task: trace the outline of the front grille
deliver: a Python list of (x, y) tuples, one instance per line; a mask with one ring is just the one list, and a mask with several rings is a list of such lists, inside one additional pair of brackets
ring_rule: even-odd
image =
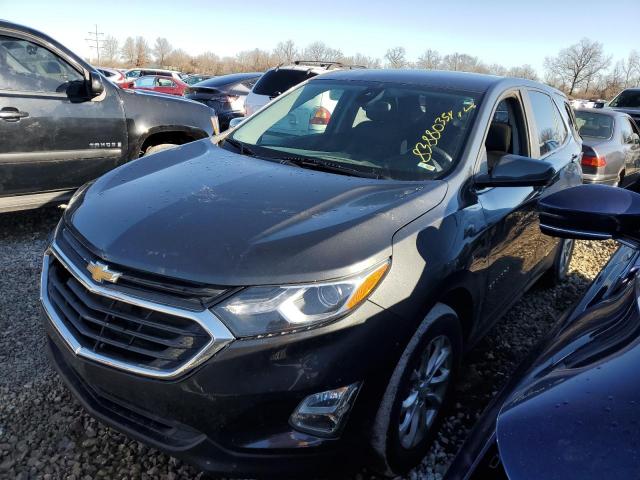
[[(106, 260), (97, 255), (84, 244), (83, 240), (76, 235), (67, 225), (62, 225), (56, 237), (56, 245), (75, 265), (86, 265), (92, 261), (98, 261), (109, 264), (112, 268), (122, 273), (117, 286), (118, 291), (127, 293), (156, 302), (197, 311), (209, 307), (229, 294), (233, 293), (236, 289), (207, 285), (173, 278), (168, 279), (159, 275), (133, 270)], [(112, 287), (105, 284), (106, 289)]]
[(191, 359), (211, 341), (211, 337), (203, 327), (194, 320), (165, 313), (92, 293), (77, 280), (58, 259), (52, 256), (49, 265), (46, 287), (49, 300), (57, 315), (78, 343), (87, 350), (116, 361), (150, 369), (167, 371), (176, 369)]

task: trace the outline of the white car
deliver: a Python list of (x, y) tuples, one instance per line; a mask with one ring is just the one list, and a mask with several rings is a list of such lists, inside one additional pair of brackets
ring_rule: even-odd
[[(250, 116), (282, 93), (310, 78), (332, 71), (348, 68), (365, 68), (357, 66), (344, 65), (338, 62), (295, 61), (293, 65), (275, 67), (267, 71), (257, 82), (245, 100), (245, 115)], [(283, 133), (302, 135), (313, 132), (319, 133), (324, 131), (337, 102), (338, 98), (330, 98), (329, 93), (323, 93), (309, 100), (299, 107), (295, 109), (275, 126), (279, 130)]]

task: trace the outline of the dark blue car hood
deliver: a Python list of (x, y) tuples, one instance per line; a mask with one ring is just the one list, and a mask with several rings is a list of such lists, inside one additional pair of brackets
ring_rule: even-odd
[(314, 171), (234, 154), (214, 145), (210, 140), (203, 140), (134, 161), (101, 177), (86, 192), (80, 206), (73, 205), (68, 211), (67, 222), (106, 260), (114, 264), (168, 276), (218, 285), (252, 285), (315, 281), (343, 276), (390, 256), (392, 236), (400, 228), (440, 203), (446, 192), (446, 182), (398, 182), (359, 178)]
[(640, 368), (640, 317), (638, 313), (636, 293), (633, 287), (629, 286), (626, 293), (584, 313), (583, 317), (574, 322), (578, 327), (570, 328), (561, 334), (541, 356), (545, 361), (537, 364), (531, 375), (527, 376), (503, 406), (497, 420), (496, 435), (501, 459), (510, 480), (573, 480), (623, 478), (640, 478), (640, 382), (638, 373)]

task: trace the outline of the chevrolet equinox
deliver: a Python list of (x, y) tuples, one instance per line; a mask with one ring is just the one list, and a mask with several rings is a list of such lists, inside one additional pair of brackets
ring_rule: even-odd
[[(543, 276), (554, 282), (566, 277), (573, 243), (541, 235), (535, 208), (540, 197), (581, 183), (581, 145), (572, 111), (561, 92), (528, 80), (449, 72), (356, 70), (327, 73), (299, 85), (230, 131), (123, 165), (80, 189), (72, 198), (45, 254), (41, 290), (51, 358), (66, 383), (91, 414), (128, 435), (192, 463), (206, 471), (230, 475), (312, 475), (365, 462), (385, 474), (403, 473), (420, 461), (435, 434), (463, 356), (527, 288)], [(317, 102), (319, 95), (330, 98), (322, 114), (322, 129), (291, 129), (297, 111)]]

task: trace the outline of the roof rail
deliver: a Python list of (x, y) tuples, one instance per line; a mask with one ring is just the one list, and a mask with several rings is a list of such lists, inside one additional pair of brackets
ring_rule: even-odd
[(292, 63), (298, 65), (320, 66), (328, 70), (335, 67), (354, 69), (356, 68), (361, 69), (367, 68), (366, 66), (360, 65), (345, 64), (341, 62), (335, 61), (311, 60), (297, 60)]

